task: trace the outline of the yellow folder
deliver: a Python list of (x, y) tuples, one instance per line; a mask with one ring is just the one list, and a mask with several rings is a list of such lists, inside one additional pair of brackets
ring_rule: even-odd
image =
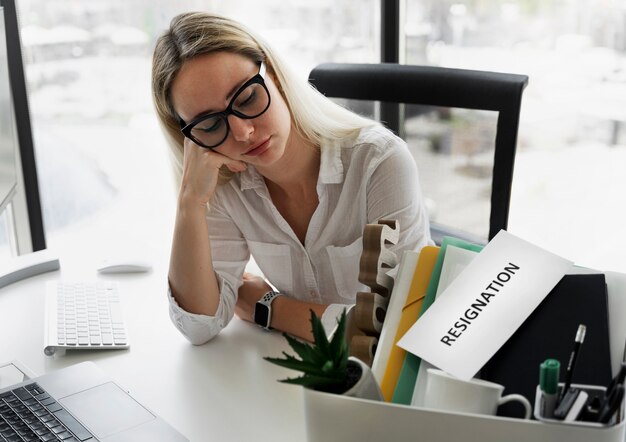
[(386, 401), (391, 402), (407, 351), (395, 345), (398, 341), (418, 319), (422, 304), (427, 290), (440, 248), (435, 246), (427, 246), (421, 249), (418, 261), (407, 298), (406, 303), (402, 310), (402, 314), (398, 326), (383, 378), (381, 384), (381, 390)]

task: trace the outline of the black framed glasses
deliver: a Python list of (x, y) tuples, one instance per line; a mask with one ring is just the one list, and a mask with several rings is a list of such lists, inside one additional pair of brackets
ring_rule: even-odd
[(261, 62), (258, 74), (250, 79), (237, 91), (224, 111), (201, 115), (187, 124), (181, 119), (181, 132), (195, 143), (209, 149), (214, 149), (225, 141), (230, 131), (228, 116), (233, 115), (242, 119), (251, 119), (259, 117), (269, 108), (271, 101), (270, 94), (265, 83), (265, 77), (266, 71), (265, 64)]

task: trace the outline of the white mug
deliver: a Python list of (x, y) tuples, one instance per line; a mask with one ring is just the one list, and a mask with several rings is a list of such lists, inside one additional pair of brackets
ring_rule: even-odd
[(440, 410), (491, 415), (496, 415), (498, 406), (511, 401), (519, 401), (525, 408), (524, 419), (529, 419), (531, 414), (531, 405), (527, 399), (521, 395), (517, 394), (502, 396), (504, 389), (502, 385), (479, 379), (472, 379), (467, 382), (454, 377), (441, 370), (430, 368), (427, 371), (427, 377), (424, 404), (425, 408), (431, 408)]

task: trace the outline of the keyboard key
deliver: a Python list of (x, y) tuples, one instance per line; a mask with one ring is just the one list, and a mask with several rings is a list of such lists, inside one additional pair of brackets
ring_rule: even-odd
[(72, 416), (65, 410), (62, 410), (55, 413), (55, 417), (63, 423), (80, 441), (84, 441), (93, 437), (90, 432), (84, 427)]
[(31, 424), (32, 429), (35, 430), (41, 429), (45, 427), (45, 425), (41, 422), (38, 419), (36, 423)]
[(43, 427), (37, 428), (35, 431), (36, 434), (40, 436), (44, 435), (49, 433), (49, 431), (45, 426)]
[(57, 426), (51, 429), (52, 432), (57, 435), (61, 433), (66, 432), (66, 431), (65, 427), (61, 425), (57, 425)]
[(47, 423), (55, 420), (53, 416), (49, 414), (46, 414), (48, 415), (42, 417), (41, 420), (42, 422)]
[(14, 394), (22, 400), (27, 400), (33, 397), (31, 395), (25, 388), (21, 387), (14, 390), (13, 389)]
[(55, 402), (47, 407), (48, 411), (49, 411), (52, 413), (54, 413), (62, 409), (62, 408), (59, 404)]
[(111, 334), (103, 334), (102, 337), (102, 343), (105, 345), (112, 345), (113, 343), (113, 335)]
[(40, 440), (44, 441), (45, 442), (55, 441), (58, 440), (54, 434), (52, 433), (47, 433), (49, 434), (41, 435), (40, 436)]
[(61, 425), (57, 420), (53, 418), (53, 419), (45, 423), (45, 426), (50, 429), (61, 426)]
[(24, 423), (25, 421), (27, 424), (32, 426), (33, 425), (37, 423), (39, 423), (39, 419), (33, 414), (31, 412), (31, 416), (24, 419)]
[(116, 303), (110, 303), (111, 322), (114, 324), (122, 324), (123, 322), (123, 317), (121, 308), (120, 304), (116, 302)]
[(72, 435), (70, 432), (66, 431), (65, 432), (58, 434), (57, 435), (58, 438), (62, 440), (66, 440), (73, 436)]

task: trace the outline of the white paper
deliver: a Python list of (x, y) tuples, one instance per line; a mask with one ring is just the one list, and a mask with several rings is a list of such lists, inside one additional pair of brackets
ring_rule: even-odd
[(479, 252), (462, 248), (452, 245), (448, 245), (446, 248), (445, 254), (436, 294), (436, 299), (439, 299), (443, 293), (450, 285), (465, 269), (476, 257)]
[(572, 266), (572, 262), (544, 250), (505, 231), (500, 231), (490, 242), (451, 284), (402, 338), (398, 345), (443, 370), (463, 380), (470, 380), (510, 337)]

